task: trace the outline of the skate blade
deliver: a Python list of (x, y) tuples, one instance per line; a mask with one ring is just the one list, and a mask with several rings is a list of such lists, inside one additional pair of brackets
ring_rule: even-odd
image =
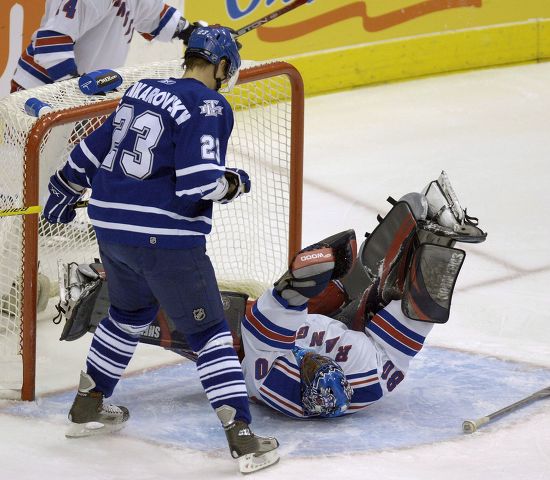
[(125, 425), (125, 423), (111, 424), (105, 424), (98, 422), (89, 422), (84, 424), (80, 424), (72, 423), (65, 433), (65, 438), (77, 438), (90, 436), (101, 435), (112, 433), (121, 430)]
[(266, 468), (278, 462), (279, 460), (279, 455), (275, 449), (266, 453), (259, 455), (253, 453), (242, 456), (238, 458), (240, 472), (244, 474), (252, 473), (259, 470)]

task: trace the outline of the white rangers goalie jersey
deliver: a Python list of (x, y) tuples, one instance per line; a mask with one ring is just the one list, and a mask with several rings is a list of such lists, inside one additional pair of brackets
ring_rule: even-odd
[(123, 65), (126, 59), (133, 34), (135, 29), (150, 41), (155, 38), (164, 41), (171, 41), (182, 13), (160, 0), (46, 0), (45, 13), (38, 30), (33, 34), (31, 43), (23, 53), (19, 61), (13, 79), (17, 84), (26, 89), (68, 78), (104, 68), (115, 68)]
[(253, 306), (251, 312), (247, 314), (242, 324), (242, 343), (245, 355), (242, 364), (249, 396), (289, 416), (300, 418), (305, 417), (301, 397), (300, 370), (292, 350), (295, 345), (331, 358), (341, 366), (353, 390), (351, 402), (346, 414), (354, 413), (370, 405), (394, 390), (404, 378), (411, 360), (421, 349), (425, 339), (434, 324), (411, 320), (405, 317), (401, 310), (399, 301), (393, 301), (376, 315), (363, 332), (350, 330), (341, 322), (320, 314), (307, 314), (307, 306), (291, 307), (274, 290), (263, 294)]

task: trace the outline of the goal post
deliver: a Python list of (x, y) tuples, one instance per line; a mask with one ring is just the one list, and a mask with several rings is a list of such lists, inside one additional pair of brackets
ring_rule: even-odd
[[(240, 167), (251, 174), (252, 192), (231, 204), (215, 206), (213, 229), (207, 240), (207, 250), (215, 268), (217, 277), (225, 285), (238, 285), (237, 289), (254, 292), (271, 284), (285, 268), (288, 260), (301, 246), (304, 97), (302, 80), (298, 71), (289, 63), (274, 62), (245, 67), (241, 72), (237, 86), (226, 95), (235, 113), (235, 125), (226, 157), (227, 165)], [(77, 81), (73, 80), (13, 94), (0, 101), (0, 169), (10, 172), (0, 183), (0, 210), (42, 204), (47, 179), (65, 161), (70, 150), (97, 127), (114, 111), (123, 92), (129, 85), (142, 78), (180, 77), (182, 73), (179, 61), (117, 69), (125, 80), (121, 90), (101, 98), (85, 96), (78, 91)], [(0, 251), (3, 268), (0, 272), (0, 365), (21, 357), (21, 386), (11, 377), (5, 381), (0, 367), (0, 399), (5, 391), (20, 390), (20, 399), (31, 400), (35, 398), (37, 298), (44, 296), (44, 286), (38, 281), (39, 273), (53, 285), (47, 295), (56, 294), (57, 262), (88, 262), (99, 256), (95, 236), (85, 210), (80, 208), (72, 225), (49, 225), (36, 214), (0, 218)], [(28, 116), (23, 109), (25, 99), (35, 97), (52, 105), (54, 111), (37, 119)]]

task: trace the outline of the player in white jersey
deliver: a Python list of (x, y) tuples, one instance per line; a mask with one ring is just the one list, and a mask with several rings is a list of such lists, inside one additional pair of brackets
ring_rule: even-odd
[(456, 241), (475, 243), (485, 240), (486, 234), (477, 227), (477, 219), (467, 216), (460, 205), (446, 176), (443, 172), (438, 180), (429, 184), (423, 194), (411, 193), (398, 202), (364, 243), (357, 258), (355, 252), (355, 233), (351, 230), (335, 235), (299, 252), (291, 263), (289, 270), (248, 309), (241, 327), (242, 363), (249, 396), (291, 417), (333, 417), (357, 412), (392, 392), (404, 380), (411, 361), (421, 349), (434, 324), (447, 322), (453, 288), (466, 253), (453, 247)]
[(166, 4), (161, 0), (46, 0), (45, 12), (38, 30), (33, 34), (31, 43), (22, 54), (12, 80), (11, 92), (26, 89), (62, 80), (100, 69), (111, 69), (122, 66), (126, 60), (134, 30), (149, 40), (156, 39), (167, 43), (176, 37), (186, 42), (197, 24), (190, 24), (177, 9)]

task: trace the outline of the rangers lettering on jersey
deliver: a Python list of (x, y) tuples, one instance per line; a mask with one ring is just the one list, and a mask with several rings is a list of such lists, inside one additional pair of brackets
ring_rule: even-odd
[(141, 100), (155, 106), (159, 106), (170, 114), (175, 120), (178, 125), (180, 125), (191, 118), (191, 115), (186, 107), (176, 95), (152, 86), (147, 85), (141, 82), (136, 82), (128, 91), (125, 96)]

